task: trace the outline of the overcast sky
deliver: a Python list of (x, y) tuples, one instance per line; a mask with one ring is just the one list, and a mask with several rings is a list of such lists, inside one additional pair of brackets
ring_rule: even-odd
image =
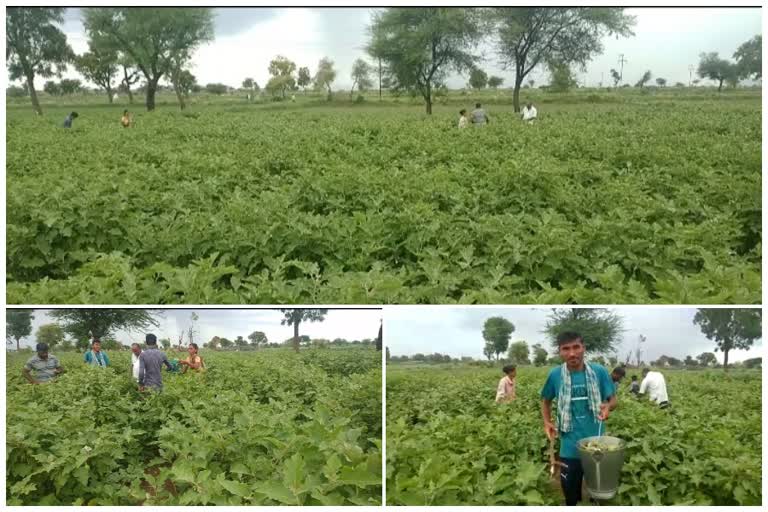
[[(279, 324), (284, 315), (277, 310), (210, 309), (206, 310), (179, 309), (166, 309), (159, 318), (160, 326), (150, 330), (160, 339), (168, 337), (176, 344), (182, 331), (188, 329), (193, 311), (198, 314), (199, 318), (196, 323), (196, 330), (200, 333), (196, 337), (200, 344), (207, 342), (214, 336), (224, 337), (233, 340), (239, 335), (245, 337), (255, 331), (263, 331), (270, 342), (282, 342), (293, 336), (292, 327)], [(316, 338), (334, 339), (339, 338), (350, 340), (374, 339), (378, 334), (378, 330), (382, 316), (381, 310), (329, 310), (325, 321), (301, 323), (300, 334)], [(31, 346), (35, 343), (34, 334), (39, 326), (54, 322), (48, 315), (47, 310), (36, 310), (34, 314), (33, 327), (33, 335), (22, 342), (22, 346)], [(124, 344), (144, 341), (144, 332), (117, 332), (117, 340)]]
[[(422, 307), (402, 307), (386, 310), (384, 333), (385, 343), (392, 355), (406, 355), (436, 353), (447, 354), (453, 357), (469, 356), (483, 360), (483, 345), (482, 330), (484, 321), (491, 316), (501, 316), (511, 321), (516, 328), (510, 341), (525, 340), (530, 346), (539, 342), (551, 353), (551, 348), (542, 331), (551, 310), (540, 308), (463, 308), (426, 306)], [(706, 351), (712, 352), (716, 344), (705, 338), (693, 321), (697, 309), (643, 307), (639, 308), (611, 308), (623, 318), (624, 334), (618, 351), (620, 360), (624, 360), (628, 352), (636, 348), (639, 335), (645, 335), (647, 340), (643, 345), (643, 361), (653, 361), (664, 355), (684, 359), (686, 355), (695, 356)], [(762, 357), (762, 341), (757, 341), (749, 351), (736, 350), (729, 353), (729, 361), (739, 361), (754, 357)], [(722, 353), (715, 353), (718, 360), (722, 363)]]
[[(307, 66), (313, 75), (320, 59), (326, 55), (334, 61), (338, 73), (335, 88), (348, 89), (352, 83), (349, 76), (354, 59), (365, 57), (364, 48), (368, 41), (367, 31), (373, 9), (368, 7), (354, 8), (215, 8), (215, 41), (200, 48), (194, 56), (191, 68), (199, 83), (222, 82), (235, 88), (247, 77), (253, 77), (262, 87), (268, 80), (268, 62), (279, 53), (295, 61), (298, 67)], [(654, 78), (663, 77), (671, 84), (679, 81), (687, 84), (689, 80), (689, 66), (697, 63), (700, 52), (719, 52), (721, 56), (730, 59), (739, 45), (761, 32), (761, 12), (759, 8), (628, 8), (627, 13), (636, 16), (635, 36), (621, 39), (605, 38), (604, 52), (590, 63), (586, 73), (578, 73), (578, 81), (596, 87), (601, 80), (608, 86), (611, 68), (618, 68), (619, 54), (625, 55), (624, 82), (635, 83), (646, 70), (651, 70)], [(78, 8), (69, 8), (63, 28), (72, 47), (78, 55), (86, 51), (88, 47)], [(514, 74), (500, 67), (492, 47), (486, 45), (477, 51), (487, 59), (480, 66), (489, 73), (504, 77), (507, 85), (512, 83)], [(454, 76), (447, 83), (452, 88), (462, 87), (467, 81), (466, 77)], [(540, 70), (530, 76), (538, 83), (548, 82), (547, 75)], [(71, 70), (66, 76), (78, 76)]]

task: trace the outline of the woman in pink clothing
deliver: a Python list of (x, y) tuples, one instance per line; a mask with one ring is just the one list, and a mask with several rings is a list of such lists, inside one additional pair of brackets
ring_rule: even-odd
[(506, 403), (510, 402), (516, 398), (516, 367), (513, 365), (507, 365), (502, 368), (505, 375), (499, 382), (497, 389), (496, 399), (496, 403)]

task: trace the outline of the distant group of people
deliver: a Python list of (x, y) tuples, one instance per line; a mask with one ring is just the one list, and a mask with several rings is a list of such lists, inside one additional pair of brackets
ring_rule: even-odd
[[(192, 343), (187, 347), (188, 357), (181, 361), (169, 361), (165, 353), (159, 350), (157, 344), (157, 337), (153, 334), (147, 334), (145, 338), (146, 349), (142, 349), (141, 344), (133, 343), (131, 347), (132, 355), (130, 374), (137, 383), (140, 391), (150, 390), (161, 391), (163, 387), (162, 370), (164, 365), (168, 371), (176, 372), (180, 365), (182, 374), (189, 370), (196, 372), (205, 371), (206, 367), (203, 359), (199, 354), (198, 344)], [(56, 357), (49, 354), (49, 346), (45, 343), (37, 343), (36, 348), (36, 355), (29, 359), (24, 366), (22, 373), (26, 380), (32, 384), (41, 384), (50, 382), (65, 371)], [(84, 363), (93, 367), (105, 368), (111, 365), (110, 359), (102, 349), (100, 340), (94, 338), (89, 349), (84, 355)]]
[[(627, 375), (624, 367), (615, 368), (611, 373), (602, 365), (584, 361), (585, 347), (582, 335), (574, 332), (562, 332), (557, 338), (559, 354), (564, 363), (550, 371), (541, 391), (541, 408), (545, 433), (551, 443), (557, 437), (561, 438), (560, 448), (561, 486), (567, 505), (577, 505), (581, 500), (583, 473), (578, 450), (578, 442), (588, 437), (597, 436), (604, 431), (602, 424), (617, 406), (617, 394), (621, 380)], [(636, 375), (632, 377), (630, 392), (637, 396), (648, 394), (651, 401), (663, 409), (670, 407), (664, 376), (660, 372), (642, 369), (643, 381), (638, 384)], [(495, 402), (499, 404), (513, 402), (516, 398), (516, 366), (507, 365), (502, 368), (504, 375), (498, 383)], [(553, 403), (557, 400), (556, 417), (553, 421)]]
[[(126, 108), (123, 113), (120, 120), (120, 124), (125, 128), (130, 128), (133, 124), (133, 117)], [(63, 124), (63, 128), (72, 128), (73, 123), (74, 119), (78, 118), (79, 116), (78, 112), (73, 111), (65, 117)]]
[[(477, 126), (483, 126), (490, 123), (490, 118), (487, 113), (482, 107), (481, 103), (475, 103), (475, 108), (472, 112), (468, 114), (466, 109), (461, 109), (459, 113), (458, 128), (461, 129), (469, 127), (470, 125)], [(537, 119), (537, 110), (529, 100), (521, 112), (521, 116), (522, 120), (530, 124)]]

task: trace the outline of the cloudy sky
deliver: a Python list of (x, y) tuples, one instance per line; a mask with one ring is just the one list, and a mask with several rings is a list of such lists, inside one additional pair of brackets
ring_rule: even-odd
[[(293, 336), (292, 327), (279, 324), (283, 316), (278, 310), (196, 309), (166, 309), (158, 319), (161, 326), (152, 329), (159, 339), (167, 337), (176, 343), (181, 332), (189, 328), (192, 311), (200, 316), (196, 323), (197, 337), (201, 344), (208, 341), (214, 336), (224, 337), (233, 340), (239, 335), (246, 337), (254, 331), (263, 331), (270, 342), (281, 342)], [(302, 323), (300, 327), (300, 333), (311, 337), (329, 339), (340, 338), (351, 340), (373, 339), (377, 336), (382, 314), (381, 310), (329, 310), (324, 322)], [(34, 333), (39, 326), (53, 321), (48, 315), (46, 310), (35, 310), (33, 324), (33, 335), (22, 342), (22, 346), (31, 346), (35, 343)], [(144, 332), (117, 332), (117, 339), (124, 344), (144, 341)]]
[[(408, 355), (437, 352), (455, 357), (466, 356), (483, 359), (483, 346), (482, 329), (484, 321), (491, 316), (501, 316), (511, 321), (516, 328), (510, 341), (526, 340), (530, 346), (538, 342), (552, 352), (542, 332), (550, 310), (539, 308), (490, 308), (482, 307), (462, 308), (425, 306), (388, 309), (385, 318), (385, 343), (392, 355)], [(639, 335), (645, 335), (647, 340), (643, 345), (643, 360), (652, 361), (663, 355), (684, 359), (686, 355), (695, 356), (706, 351), (713, 351), (715, 344), (705, 338), (693, 321), (696, 310), (688, 308), (625, 307), (613, 309), (623, 318), (624, 334), (618, 351), (620, 360), (624, 359), (628, 352), (636, 348)], [(758, 341), (749, 351), (730, 351), (728, 360), (735, 361), (762, 356), (762, 342)], [(716, 353), (718, 360), (722, 362), (722, 353)]]
[[(262, 86), (268, 81), (268, 62), (279, 53), (295, 61), (298, 67), (307, 66), (313, 74), (320, 59), (326, 55), (334, 60), (338, 71), (336, 89), (348, 89), (351, 84), (349, 76), (354, 59), (365, 56), (363, 49), (367, 43), (372, 8), (215, 8), (215, 41), (200, 48), (195, 55), (191, 69), (200, 83), (221, 82), (238, 87), (244, 78), (252, 77)], [(634, 83), (647, 70), (651, 70), (654, 77), (665, 77), (669, 83), (689, 81), (689, 66), (697, 63), (700, 52), (717, 51), (724, 57), (730, 58), (739, 45), (761, 32), (761, 12), (759, 8), (629, 8), (626, 13), (636, 16), (635, 36), (623, 39), (605, 38), (604, 53), (593, 60), (585, 73), (578, 73), (579, 82), (595, 87), (602, 81), (608, 85), (610, 68), (618, 68), (619, 54), (625, 55), (624, 76), (626, 82)], [(78, 8), (69, 8), (63, 28), (75, 52), (84, 53), (88, 47)], [(489, 73), (504, 77), (507, 84), (512, 83), (513, 73), (500, 68), (492, 47), (486, 45), (478, 50), (487, 60), (480, 66)], [(454, 76), (448, 82), (449, 87), (462, 87), (466, 82), (466, 77)], [(539, 71), (530, 76), (539, 83), (549, 81), (545, 74)], [(75, 78), (74, 71), (66, 75)]]

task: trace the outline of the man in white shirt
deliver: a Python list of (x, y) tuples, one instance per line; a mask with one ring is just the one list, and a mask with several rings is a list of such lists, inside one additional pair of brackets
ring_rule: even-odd
[(650, 371), (644, 368), (642, 372), (643, 380), (640, 386), (639, 393), (641, 395), (647, 392), (651, 401), (657, 403), (661, 409), (669, 407), (669, 403), (668, 398), (665, 380), (663, 376), (660, 372)]
[(132, 355), (132, 366), (131, 373), (134, 380), (138, 381), (139, 377), (139, 357), (142, 351), (141, 346), (137, 343), (133, 343), (131, 347)]
[(522, 120), (531, 123), (536, 119), (537, 115), (537, 110), (529, 100), (526, 105), (522, 110)]

